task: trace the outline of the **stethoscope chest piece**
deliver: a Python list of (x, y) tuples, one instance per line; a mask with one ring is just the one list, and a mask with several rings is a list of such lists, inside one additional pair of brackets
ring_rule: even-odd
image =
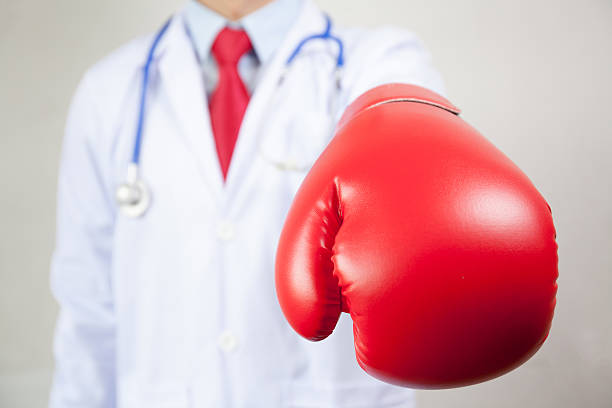
[(140, 178), (136, 178), (127, 181), (119, 185), (115, 193), (115, 198), (119, 208), (119, 211), (125, 216), (132, 218), (137, 218), (142, 216), (149, 209), (151, 202), (151, 194), (145, 183)]

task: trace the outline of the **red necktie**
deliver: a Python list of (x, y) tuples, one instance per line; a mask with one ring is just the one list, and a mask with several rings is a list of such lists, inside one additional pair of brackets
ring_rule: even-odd
[(251, 43), (245, 31), (232, 29), (225, 27), (217, 36), (212, 46), (212, 51), (218, 67), (219, 76), (217, 85), (209, 101), (209, 106), (212, 128), (215, 140), (218, 157), (224, 179), (225, 180), (242, 120), (249, 101), (249, 94), (239, 75), (237, 68), (238, 61), (244, 54), (252, 49)]

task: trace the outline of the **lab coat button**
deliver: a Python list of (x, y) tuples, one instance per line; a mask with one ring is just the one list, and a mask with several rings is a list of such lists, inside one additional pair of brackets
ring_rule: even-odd
[(218, 224), (217, 229), (217, 236), (222, 240), (227, 241), (231, 240), (234, 236), (234, 225), (229, 222), (222, 222)]
[(228, 331), (224, 331), (218, 338), (218, 344), (221, 349), (226, 352), (231, 352), (235, 350), (238, 346), (238, 342), (236, 336), (232, 332)]

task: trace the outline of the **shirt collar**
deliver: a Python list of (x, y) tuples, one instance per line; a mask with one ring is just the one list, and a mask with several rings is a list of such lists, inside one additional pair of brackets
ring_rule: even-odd
[(230, 22), (220, 15), (195, 0), (190, 0), (183, 10), (183, 14), (188, 31), (194, 44), (195, 50), (201, 62), (208, 57), (213, 43), (220, 30), (227, 25), (242, 27), (247, 32), (257, 56), (262, 64), (267, 63), (281, 44), (296, 21), (301, 9), (303, 0), (276, 0), (235, 22)]

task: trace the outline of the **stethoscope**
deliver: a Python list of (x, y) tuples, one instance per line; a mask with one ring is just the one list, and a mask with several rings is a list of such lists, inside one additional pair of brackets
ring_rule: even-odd
[[(126, 179), (119, 186), (116, 190), (116, 201), (121, 213), (132, 218), (140, 217), (147, 211), (151, 204), (151, 194), (150, 190), (139, 174), (140, 155), (145, 117), (145, 109), (150, 69), (155, 51), (159, 42), (167, 30), (171, 21), (171, 17), (159, 30), (156, 34), (148, 52), (146, 61), (143, 70), (140, 99), (138, 112), (136, 132), (134, 142), (132, 157), (127, 169)], [(336, 88), (340, 88), (341, 71), (344, 64), (344, 53), (342, 40), (331, 33), (332, 23), (330, 17), (325, 14), (326, 26), (323, 32), (305, 37), (298, 44), (285, 62), (283, 70), (279, 78), (278, 85), (282, 84), (293, 62), (307, 43), (313, 40), (331, 40), (337, 44), (338, 48), (335, 67)], [(296, 170), (298, 169), (279, 161), (274, 163), (277, 167), (287, 170)]]

